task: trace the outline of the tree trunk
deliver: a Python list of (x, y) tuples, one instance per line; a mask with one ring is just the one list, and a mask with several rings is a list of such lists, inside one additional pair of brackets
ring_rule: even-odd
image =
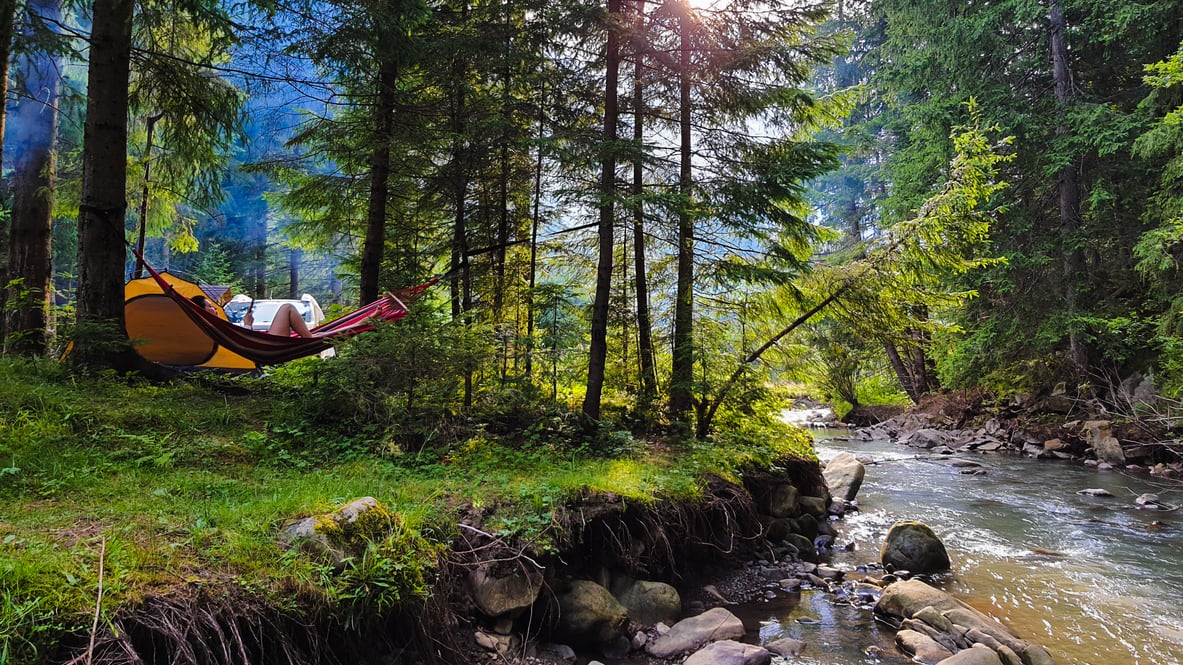
[(289, 251), (289, 297), (292, 299), (299, 299), (301, 294), (300, 291), (300, 265), (302, 257), (302, 251), (292, 247)]
[[(1070, 162), (1061, 168), (1057, 176), (1057, 186), (1059, 197), (1059, 216), (1065, 247), (1063, 251), (1063, 264), (1065, 308), (1070, 322), (1069, 335), (1070, 359), (1078, 371), (1084, 371), (1088, 364), (1087, 352), (1080, 332), (1072, 321), (1078, 310), (1077, 295), (1085, 275), (1085, 260), (1079, 236), (1081, 229), (1079, 181), (1075, 165)], [(1064, 35), (1066, 26), (1060, 0), (1051, 0), (1050, 7), (1051, 48), (1052, 52), (1054, 89), (1061, 122), (1056, 129), (1056, 137), (1066, 137), (1071, 131), (1062, 121), (1073, 101), (1072, 78), (1068, 63), (1067, 48)]]
[[(17, 0), (0, 0), (0, 71), (6, 75), (0, 76), (0, 100), (7, 99), (8, 85), (8, 71), (11, 58)], [(6, 285), (9, 281), (7, 260), (8, 252), (8, 226), (0, 222), (0, 286)], [(5, 137), (6, 105), (0, 104), (0, 138)], [(0, 312), (5, 308), (6, 296), (6, 289), (0, 287)], [(0, 341), (6, 338), (4, 317), (0, 316)], [(0, 203), (7, 197), (2, 180), (0, 180)], [(0, 171), (2, 171), (4, 155), (2, 141), (0, 141)]]
[[(466, 95), (464, 87), (468, 77), (464, 61), (458, 58), (453, 63), (453, 88), (451, 92), (450, 125), (453, 134), (452, 151), (452, 191), (454, 211), (451, 270), (460, 273), (459, 279), (452, 282), (450, 290), (452, 316), (454, 320), (464, 317), (466, 324), (471, 324), (472, 294), (471, 273), (468, 252), (466, 220), (467, 216), (466, 197), (468, 188), (467, 153), (463, 138), (466, 128)], [(463, 405), (468, 408), (473, 402), (473, 372), (469, 371), (465, 373)], [(464, 2), (461, 6), (462, 23), (467, 23), (469, 8)]]
[(693, 194), (692, 164), (690, 50), (690, 30), (689, 7), (682, 1), (679, 5), (680, 60), (679, 84), (680, 94), (680, 169), (679, 184), (682, 201), (678, 216), (677, 273), (670, 396), (670, 418), (677, 423), (687, 421), (692, 402), (694, 351), (693, 346), (694, 222), (690, 208)]
[[(153, 145), (154, 129), (157, 122), (162, 118), (164, 114), (157, 114), (146, 119), (146, 137), (144, 155), (144, 174), (139, 212), (138, 233), (136, 247), (140, 257), (145, 256), (147, 219), (150, 196), (151, 156)], [(137, 260), (136, 267), (133, 274), (136, 279), (143, 278), (145, 271), (144, 260)]]
[[(5, 352), (27, 355), (42, 355), (47, 351), (50, 297), (52, 292), (52, 217), (56, 164), (55, 142), (58, 116), (59, 67), (56, 58), (46, 52), (33, 52), (22, 55), (18, 63), (22, 88), (14, 115), (18, 136), (14, 137), (12, 229), (8, 255), (11, 283), (7, 295)], [(39, 20), (54, 25), (60, 18), (60, 7), (57, 0), (34, 0), (25, 7), (30, 21)]]
[(545, 135), (546, 103), (546, 89), (544, 81), (540, 87), (539, 99), (538, 134), (538, 151), (536, 160), (534, 178), (533, 207), (531, 219), (531, 230), (528, 287), (526, 298), (527, 310), (527, 345), (524, 369), (524, 373), (527, 378), (532, 377), (535, 342), (534, 338), (535, 328), (535, 308), (534, 291), (536, 286), (537, 264), (537, 245), (540, 220), (541, 190), (543, 167), (543, 152), (542, 141)]
[[(633, 138), (636, 155), (633, 165), (632, 194), (633, 198), (634, 273), (638, 331), (638, 350), (640, 371), (641, 395), (644, 401), (652, 400), (656, 394), (656, 367), (652, 337), (652, 325), (650, 313), (645, 245), (644, 205), (642, 199), (644, 192), (644, 161), (643, 157), (644, 125), (644, 93), (643, 54), (641, 48), (636, 48), (634, 64), (634, 86), (633, 90), (634, 124)], [(638, 0), (636, 8), (635, 29), (638, 36), (644, 34), (644, 0)]]
[(72, 356), (75, 362), (93, 368), (107, 367), (127, 371), (139, 365), (138, 357), (126, 342), (124, 311), (124, 269), (126, 260), (124, 226), (126, 209), (128, 92), (134, 0), (94, 0), (89, 54), (87, 107), (83, 141), (81, 206), (79, 215), (77, 319), (80, 329)]
[[(509, 158), (510, 128), (513, 122), (511, 106), (510, 85), (511, 81), (510, 62), (512, 47), (510, 24), (510, 3), (503, 0), (504, 24), (503, 65), (501, 73), (501, 118), (502, 128), (499, 140), (499, 175), (498, 180), (499, 212), (495, 261), (494, 321), (499, 325), (503, 322), (506, 282), (506, 262), (509, 239), (509, 196), (510, 162)], [(508, 348), (503, 347), (503, 367), (507, 360)], [(506, 373), (502, 371), (503, 381)]]
[(359, 298), (362, 303), (370, 303), (378, 299), (380, 271), (384, 253), (390, 170), (390, 159), (395, 103), (395, 90), (398, 74), (397, 64), (387, 61), (380, 64), (377, 83), (377, 95), (375, 118), (374, 146), (370, 161), (371, 181), (365, 238), (360, 269)]
[(606, 43), (606, 70), (603, 137), (605, 146), (601, 164), (600, 196), (598, 233), (599, 239), (596, 287), (592, 312), (587, 387), (582, 409), (585, 416), (594, 420), (600, 418), (601, 402), (607, 356), (607, 329), (613, 266), (615, 177), (616, 163), (614, 145), (617, 139), (618, 109), (619, 32), (618, 19), (623, 0), (608, 0), (608, 33)]
[(914, 378), (902, 358), (895, 343), (887, 340), (884, 344), (884, 348), (893, 369), (901, 386), (910, 399), (915, 403), (919, 403), (920, 399), (920, 393)]
[[(450, 298), (452, 319), (457, 321), (469, 306), (470, 282), (466, 222), (466, 199), (468, 184), (467, 180), (465, 147), (462, 138), (465, 130), (466, 98), (464, 87), (466, 68), (461, 60), (457, 59), (452, 65), (453, 85), (451, 92), (449, 125), (453, 136), (451, 150), (451, 171), (450, 175), (454, 214), (450, 272), (461, 274), (450, 283)], [(462, 8), (462, 14), (467, 17), (467, 3)]]

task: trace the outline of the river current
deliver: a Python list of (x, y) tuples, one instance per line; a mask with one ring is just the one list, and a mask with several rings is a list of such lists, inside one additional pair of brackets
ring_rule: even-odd
[[(1020, 637), (1047, 647), (1059, 665), (1183, 665), (1183, 512), (1139, 510), (1133, 499), (1150, 491), (1169, 504), (1183, 504), (1183, 487), (1171, 480), (1160, 484), (1148, 476), (1096, 471), (1074, 462), (1039, 461), (1001, 454), (958, 455), (955, 459), (979, 462), (984, 475), (969, 475), (948, 456), (935, 456), (885, 441), (868, 442), (845, 439), (846, 432), (830, 430), (819, 434), (816, 449), (823, 462), (846, 450), (870, 462), (857, 500), (860, 510), (838, 522), (838, 546), (852, 545), (853, 551), (834, 553), (831, 564), (849, 569), (878, 560), (878, 548), (891, 525), (902, 519), (927, 522), (944, 541), (952, 561), (952, 572), (933, 582), (971, 605), (1001, 621)], [(821, 591), (807, 591), (785, 598), (742, 606), (737, 612), (762, 643), (790, 636), (807, 642), (806, 652), (792, 663), (823, 665), (908, 662), (892, 644), (893, 631), (874, 622), (869, 611), (857, 608)], [(1076, 493), (1093, 487), (1108, 490), (1114, 497), (1096, 497)]]

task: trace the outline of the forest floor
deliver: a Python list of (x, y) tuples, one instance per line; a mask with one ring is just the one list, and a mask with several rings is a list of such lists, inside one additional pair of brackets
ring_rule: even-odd
[[(770, 417), (750, 418), (762, 422), (705, 442), (642, 441), (624, 432), (600, 433), (581, 443), (562, 416), (543, 415), (524, 433), (497, 436), (475, 427), (464, 439), (405, 452), (377, 435), (349, 436), (297, 420), (290, 403), (254, 386), (199, 380), (163, 386), (108, 377), (78, 378), (51, 363), (0, 361), (0, 663), (58, 662), (83, 652), (96, 627), (100, 633), (131, 613), (152, 609), (153, 620), (183, 631), (193, 616), (215, 617), (228, 606), (241, 614), (243, 623), (213, 625), (210, 630), (274, 630), (278, 633), (305, 634), (316, 615), (358, 623), (365, 612), (424, 597), (443, 548), (455, 540), (463, 514), (480, 513), (482, 530), (535, 553), (558, 552), (564, 533), (557, 517), (560, 507), (590, 493), (640, 505), (703, 498), (713, 477), (738, 482), (742, 469), (766, 467), (784, 458), (814, 459), (809, 436)], [(356, 498), (372, 496), (398, 517), (399, 534), (356, 567), (342, 569), (283, 547), (276, 535), (292, 520), (331, 512)]]

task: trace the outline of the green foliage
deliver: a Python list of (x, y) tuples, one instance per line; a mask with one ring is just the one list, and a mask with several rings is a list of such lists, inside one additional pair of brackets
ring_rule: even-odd
[(209, 245), (201, 254), (197, 264), (192, 271), (193, 275), (202, 283), (229, 286), (233, 288), (240, 288), (239, 276), (233, 268), (229, 254), (225, 247), (221, 243)]
[(464, 377), (478, 370), (491, 353), (490, 336), (485, 329), (444, 321), (427, 311), (417, 311), (396, 323), (378, 326), (375, 331), (356, 337), (337, 347), (337, 357), (321, 362), (294, 363), (275, 369), (270, 383), (284, 390), (280, 398), (289, 404), (284, 427), (297, 428), (302, 435), (319, 429), (347, 435), (364, 434), (375, 439), (386, 433), (396, 448), (417, 449), (440, 437), (458, 418), (463, 405)]
[[(53, 598), (46, 596), (30, 597), (0, 588), (0, 663), (31, 663), (43, 660), (48, 654), (43, 652), (43, 647), (49, 639), (57, 637), (63, 632), (64, 627), (51, 606)], [(0, 552), (7, 548), (20, 545), (9, 534), (0, 545)], [(9, 576), (14, 575), (11, 565), (0, 561), (0, 575)]]
[[(983, 126), (982, 112), (972, 98), (964, 107), (968, 123), (955, 127), (950, 137), (954, 152), (948, 166), (947, 178), (909, 218), (881, 231), (878, 235), (858, 242), (832, 265), (814, 272), (809, 279), (774, 294), (781, 301), (772, 303), (777, 311), (794, 306), (801, 311), (830, 299), (832, 303), (821, 314), (829, 319), (816, 340), (821, 361), (821, 380), (835, 398), (852, 405), (858, 404), (858, 375), (861, 367), (871, 362), (873, 348), (889, 345), (926, 367), (932, 334), (942, 330), (954, 330), (956, 319), (949, 315), (978, 293), (965, 285), (969, 274), (1004, 264), (1006, 258), (989, 256), (991, 224), (1001, 212), (999, 196), (1007, 188), (999, 172), (1012, 159), (1010, 138), (994, 139), (1000, 128)], [(915, 400), (930, 385), (916, 385), (917, 375), (897, 377)]]
[[(946, 176), (944, 169), (954, 152), (949, 130), (962, 118), (961, 104), (972, 97), (979, 101), (985, 125), (998, 125), (1003, 135), (1013, 135), (1015, 160), (1003, 166), (1000, 177), (1014, 185), (1000, 194), (991, 232), (994, 253), (1009, 260), (956, 280), (981, 297), (932, 314), (965, 328), (966, 339), (941, 349), (948, 361), (940, 373), (970, 381), (1064, 352), (1084, 324), (1073, 317), (1115, 319), (1133, 311), (1154, 314), (1179, 288), (1172, 255), (1177, 234), (1168, 228), (1181, 210), (1178, 184), (1179, 128), (1170, 119), (1179, 108), (1180, 28), (1174, 8), (1162, 3), (1060, 2), (1067, 24), (1063, 35), (1070, 57), (1068, 97), (1050, 94), (1056, 74), (1050, 61), (1047, 5), (1018, 0), (969, 5), (941, 0), (878, 0), (849, 10), (845, 24), (859, 30), (846, 79), (867, 83), (870, 92), (850, 134), (855, 150), (849, 161), (862, 167), (844, 172), (854, 183), (828, 183), (833, 194), (826, 216), (847, 229), (853, 214), (863, 235), (908, 217)], [(1061, 214), (1061, 169), (1069, 169), (1080, 194), (1079, 216), (1070, 221)], [(1151, 289), (1137, 289), (1134, 267), (1140, 263), (1140, 271), (1170, 269), (1153, 277)], [(1065, 260), (1084, 257), (1066, 284)], [(1129, 253), (1142, 236), (1143, 247)]]
[(1183, 398), (1183, 340), (1177, 335), (1164, 338), (1155, 366), (1156, 371), (1155, 376), (1156, 386), (1160, 394), (1168, 398), (1177, 400)]
[(355, 523), (346, 525), (344, 540), (352, 551), (360, 551), (360, 555), (348, 558), (341, 566), (326, 566), (321, 569), (321, 583), (341, 606), (345, 627), (355, 630), (379, 621), (391, 610), (410, 607), (413, 601), (422, 601), (428, 597), (435, 573), (447, 547), (446, 542), (430, 540), (400, 517), (381, 509), (364, 512)]
[(63, 325), (62, 334), (74, 347), (67, 357), (69, 364), (76, 372), (89, 373), (105, 371), (112, 359), (132, 352), (132, 343), (125, 332), (114, 322), (75, 322), (73, 325)]
[(815, 327), (809, 341), (815, 352), (818, 383), (830, 403), (836, 403), (839, 399), (854, 407), (859, 406), (859, 386), (867, 370), (877, 356), (877, 351), (861, 338), (840, 327), (822, 325)]
[(781, 391), (766, 385), (747, 392), (738, 405), (720, 409), (717, 419), (717, 429), (713, 440), (694, 444), (693, 452), (695, 464), (734, 479), (746, 468), (773, 465), (785, 458), (816, 459), (812, 444), (812, 436), (804, 429), (785, 423), (780, 417), (782, 410), (789, 401)]

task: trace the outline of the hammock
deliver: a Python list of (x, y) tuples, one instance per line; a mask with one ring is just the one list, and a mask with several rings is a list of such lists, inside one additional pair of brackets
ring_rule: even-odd
[(331, 347), (331, 341), (374, 329), (376, 321), (396, 321), (406, 316), (409, 311), (405, 302), (413, 299), (437, 282), (440, 278), (393, 293), (387, 293), (377, 300), (343, 316), (310, 329), (315, 337), (305, 338), (295, 335), (287, 337), (241, 327), (209, 312), (175, 289), (162, 275), (145, 262), (144, 266), (166, 295), (176, 303), (189, 319), (216, 343), (260, 365), (278, 364), (299, 358), (316, 354)]

